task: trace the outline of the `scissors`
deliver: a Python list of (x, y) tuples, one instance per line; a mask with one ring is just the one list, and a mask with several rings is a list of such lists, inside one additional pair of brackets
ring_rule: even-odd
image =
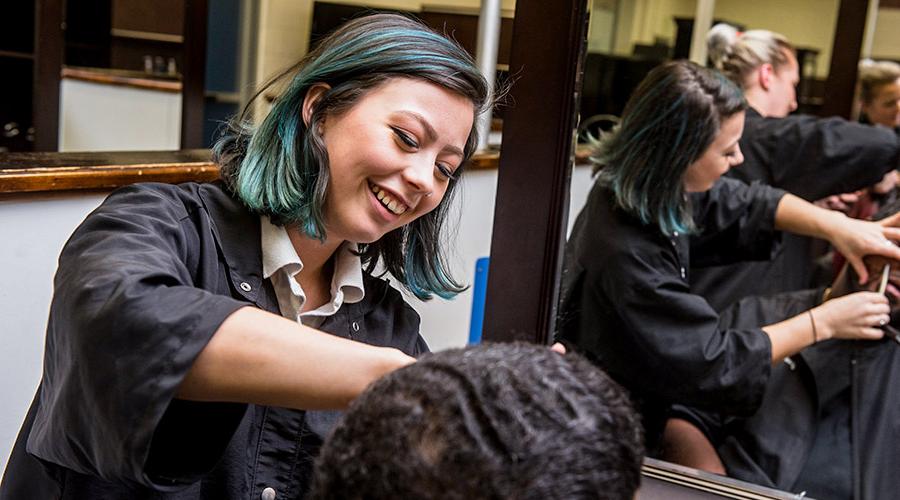
[[(887, 284), (891, 269), (891, 265), (889, 263), (884, 266), (881, 277), (878, 289), (878, 294), (885, 294)], [(900, 331), (893, 330), (885, 330), (885, 333), (891, 336), (896, 343), (900, 344)]]
[(880, 282), (877, 293), (881, 294), (885, 294), (887, 284), (891, 269), (890, 262), (884, 266), (881, 277)]

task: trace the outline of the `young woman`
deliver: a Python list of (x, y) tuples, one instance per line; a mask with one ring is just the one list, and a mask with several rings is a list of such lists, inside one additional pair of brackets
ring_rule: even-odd
[[(767, 30), (755, 30), (739, 33), (731, 26), (721, 24), (714, 27), (708, 35), (709, 55), (716, 68), (743, 89), (749, 108), (746, 113), (744, 132), (740, 144), (745, 160), (742, 168), (733, 170), (726, 175), (748, 183), (756, 181), (782, 189), (810, 202), (845, 193), (851, 193), (875, 184), (900, 164), (900, 140), (897, 135), (881, 127), (868, 126), (838, 118), (822, 118), (799, 114), (790, 114), (797, 106), (795, 87), (799, 80), (799, 68), (793, 47), (785, 37)], [(778, 253), (769, 261), (692, 269), (692, 290), (704, 296), (718, 311), (744, 297), (806, 289), (823, 284), (815, 279), (814, 249), (809, 238), (786, 235)]]
[[(750, 414), (759, 406), (772, 365), (814, 343), (831, 338), (879, 339), (883, 334), (879, 327), (889, 321), (887, 298), (867, 291), (832, 300), (781, 322), (760, 327), (733, 329), (720, 327), (718, 314), (703, 298), (690, 292), (689, 263), (703, 261), (728, 261), (769, 256), (780, 229), (828, 239), (845, 252), (862, 277), (867, 277), (860, 257), (869, 252), (897, 258), (900, 250), (887, 239), (900, 237), (900, 230), (857, 220), (818, 207), (775, 188), (719, 178), (743, 159), (739, 143), (743, 127), (745, 104), (739, 88), (718, 74), (683, 60), (654, 68), (628, 101), (620, 127), (597, 148), (597, 182), (575, 224), (567, 247), (558, 341), (588, 355), (630, 391), (643, 417), (650, 449), (657, 443), (671, 403), (685, 403), (717, 411)], [(690, 247), (689, 236), (694, 235), (698, 243)]]
[(379, 261), (409, 291), (422, 298), (453, 295), (461, 289), (448, 273), (439, 239), (447, 208), (462, 167), (475, 148), (474, 119), (486, 104), (489, 90), (469, 55), (455, 43), (407, 18), (378, 14), (347, 23), (323, 41), (289, 73), (290, 82), (258, 129), (237, 121), (215, 148), (225, 181), (211, 184), (137, 185), (114, 192), (75, 232), (61, 254), (48, 328), (43, 379), (6, 471), (1, 498), (296, 498), (306, 492), (313, 459), (336, 414), (303, 410), (344, 408), (372, 379), (408, 363), (427, 347), (418, 332), (418, 316), (386, 282), (369, 274)]
[(859, 69), (860, 103), (860, 109), (863, 122), (884, 126), (895, 130), (900, 129), (900, 65), (890, 61), (876, 61), (866, 60), (861, 63)]
[[(900, 64), (888, 61), (878, 62), (866, 59), (859, 64), (859, 102), (861, 114), (860, 122), (888, 127), (900, 135)], [(841, 210), (851, 217), (863, 219), (869, 219), (878, 212), (880, 208), (894, 201), (897, 196), (895, 188), (900, 180), (900, 172), (893, 170), (884, 175), (881, 181), (857, 192), (831, 196), (825, 199), (826, 207)], [(835, 274), (841, 269), (844, 262), (842, 256), (836, 254), (833, 267)]]

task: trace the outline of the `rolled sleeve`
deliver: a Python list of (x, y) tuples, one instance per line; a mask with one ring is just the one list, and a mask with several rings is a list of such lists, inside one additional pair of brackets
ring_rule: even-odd
[[(28, 451), (41, 458), (82, 473), (95, 475), (107, 480), (152, 485), (145, 469), (153, 438), (182, 381), (200, 352), (227, 317), (248, 303), (220, 293), (230, 285), (219, 283), (220, 290), (200, 288), (198, 282), (215, 283), (213, 264), (197, 257), (197, 251), (216, 251), (197, 247), (205, 240), (197, 234), (203, 227), (192, 222), (192, 210), (150, 188), (134, 187), (113, 193), (73, 234), (60, 256), (48, 329), (45, 368), (40, 405), (28, 442)], [(233, 412), (231, 427), (236, 426), (243, 411), (242, 405)]]
[(761, 403), (770, 371), (771, 345), (767, 335), (758, 328), (721, 328), (717, 314), (702, 297), (690, 293), (685, 282), (680, 279), (675, 264), (666, 259), (624, 253), (608, 264), (600, 275), (587, 277), (586, 282), (603, 288), (596, 292), (615, 299), (615, 309), (621, 321), (621, 331), (608, 333), (617, 337), (618, 347), (602, 358), (615, 366), (643, 392), (665, 401), (677, 402), (738, 414), (751, 414)]

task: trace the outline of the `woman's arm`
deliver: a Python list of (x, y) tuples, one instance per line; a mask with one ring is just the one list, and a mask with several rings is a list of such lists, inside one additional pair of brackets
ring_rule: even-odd
[(872, 340), (881, 338), (884, 333), (880, 328), (890, 320), (888, 299), (884, 295), (872, 292), (859, 292), (834, 299), (829, 300), (814, 308), (783, 321), (761, 328), (769, 336), (772, 347), (772, 362), (776, 363), (819, 341), (835, 338)]
[(900, 261), (900, 249), (888, 240), (900, 240), (900, 228), (892, 227), (900, 221), (899, 215), (891, 217), (877, 223), (852, 219), (839, 212), (823, 209), (790, 194), (786, 194), (781, 199), (775, 212), (775, 225), (777, 229), (799, 234), (828, 240), (844, 255), (860, 277), (860, 282), (866, 282), (868, 275), (861, 257), (870, 254), (880, 255)]
[(806, 115), (792, 115), (784, 118), (769, 118), (753, 117), (747, 119), (741, 146), (749, 169), (741, 168), (735, 169), (732, 175), (748, 182), (759, 180), (792, 193), (804, 199), (811, 201), (835, 194), (852, 192), (874, 184), (886, 173), (898, 167), (900, 156), (900, 142), (895, 134), (887, 128), (860, 124), (840, 118), (823, 119)]
[(244, 307), (231, 314), (222, 324), (199, 355), (179, 388), (177, 397), (188, 400), (242, 402), (301, 409), (342, 409), (370, 383), (384, 374), (413, 362), (413, 358), (396, 349), (373, 346), (329, 335), (256, 308)]

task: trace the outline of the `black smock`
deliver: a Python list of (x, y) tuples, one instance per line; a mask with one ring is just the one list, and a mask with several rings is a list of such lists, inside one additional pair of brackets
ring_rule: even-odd
[(774, 229), (774, 215), (783, 191), (757, 184), (750, 187), (736, 180), (721, 179), (711, 190), (693, 201), (698, 224), (709, 234), (703, 254), (691, 255), (686, 234), (664, 235), (656, 225), (646, 225), (615, 206), (610, 190), (596, 183), (576, 221), (567, 248), (557, 340), (589, 356), (629, 391), (643, 418), (649, 448), (654, 448), (660, 435), (671, 403), (681, 402), (713, 410), (749, 414), (755, 411), (762, 399), (771, 366), (771, 346), (768, 336), (757, 327), (736, 329), (720, 328), (718, 314), (702, 297), (690, 291), (688, 271), (691, 260), (710, 257), (719, 262), (745, 258), (763, 258), (771, 254), (777, 233)]
[[(752, 108), (747, 110), (744, 131), (739, 143), (744, 157), (744, 163), (732, 169), (725, 175), (749, 183), (756, 181), (785, 190), (810, 202), (836, 194), (852, 192), (876, 183), (889, 171), (897, 167), (900, 160), (900, 139), (890, 128), (864, 125), (839, 118), (822, 119), (806, 115), (792, 115), (782, 118), (765, 118)], [(721, 266), (697, 266), (692, 269), (691, 291), (705, 297), (714, 308), (720, 311), (743, 297), (773, 294), (814, 287), (814, 239), (787, 233), (778, 253), (773, 259), (762, 262), (745, 262)]]
[[(747, 417), (724, 416), (676, 405), (672, 415), (689, 420), (703, 430), (713, 443), (729, 476), (785, 491), (806, 492), (810, 498), (858, 500), (877, 500), (896, 497), (896, 475), (900, 467), (900, 393), (896, 381), (900, 380), (900, 346), (887, 337), (878, 341), (828, 340), (809, 347), (774, 367), (762, 404), (754, 415)], [(778, 322), (819, 305), (822, 289), (781, 294), (763, 299), (744, 299), (721, 314), (721, 322), (735, 329)], [(894, 313), (891, 325), (900, 324), (900, 318)]]
[[(312, 460), (338, 412), (309, 412), (248, 404), (195, 402), (176, 399), (174, 395), (194, 360), (226, 317), (241, 307), (252, 306), (280, 314), (271, 282), (263, 279), (259, 218), (245, 209), (220, 183), (187, 185), (139, 184), (116, 191), (78, 227), (61, 253), (47, 332), (43, 377), (8, 464), (0, 491), (0, 499), (87, 499), (236, 499), (259, 498), (263, 489), (272, 487), (280, 499), (302, 497), (309, 484)], [(360, 303), (346, 304), (333, 316), (326, 319), (320, 329), (341, 337), (397, 348), (413, 356), (428, 349), (418, 332), (419, 317), (385, 281), (365, 276), (365, 298)]]

